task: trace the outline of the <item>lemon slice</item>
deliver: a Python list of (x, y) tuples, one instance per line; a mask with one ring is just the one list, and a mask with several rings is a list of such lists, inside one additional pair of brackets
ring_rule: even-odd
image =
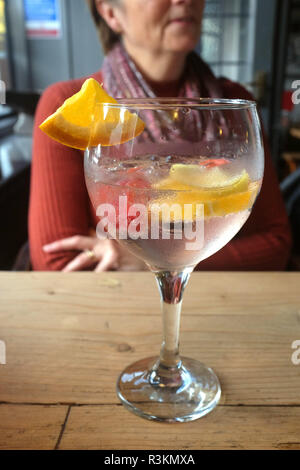
[[(192, 205), (192, 209), (190, 218), (195, 218), (197, 214), (197, 204), (203, 204), (204, 216), (223, 216), (231, 213), (235, 213), (250, 208), (254, 201), (258, 190), (258, 185), (251, 183), (248, 173), (244, 170), (238, 175), (231, 177), (218, 167), (214, 167), (209, 169), (196, 165), (186, 165), (176, 164), (171, 167), (168, 177), (160, 181), (154, 185), (155, 190), (169, 191), (163, 196), (160, 195), (153, 203), (159, 206), (165, 204), (179, 204), (184, 214), (184, 205), (188, 204)], [(175, 214), (174, 219), (179, 219)]]
[(224, 195), (228, 193), (245, 191), (248, 187), (249, 183), (249, 175), (244, 169), (241, 174), (233, 176), (228, 175), (225, 170), (221, 169), (218, 165), (212, 168), (206, 168), (200, 165), (195, 165), (173, 164), (170, 170), (170, 179), (178, 183), (195, 187), (219, 193), (220, 191)]
[(90, 146), (95, 146), (100, 144), (106, 146), (119, 144), (131, 140), (142, 132), (145, 126), (142, 120), (134, 113), (132, 113), (125, 109), (116, 108), (112, 108), (102, 103), (118, 103), (115, 99), (108, 95), (98, 82), (91, 78), (84, 82), (80, 91), (69, 98), (59, 107), (55, 113), (50, 116), (39, 126), (41, 130), (53, 139), (67, 146), (83, 150)]
[(206, 169), (197, 165), (186, 165), (176, 164), (171, 167), (168, 177), (158, 182), (155, 186), (156, 189), (168, 190), (191, 191), (202, 195), (202, 200), (211, 200), (223, 196), (246, 191), (248, 188), (250, 181), (248, 173), (244, 169), (239, 175), (231, 176), (227, 175), (224, 171), (217, 167)]

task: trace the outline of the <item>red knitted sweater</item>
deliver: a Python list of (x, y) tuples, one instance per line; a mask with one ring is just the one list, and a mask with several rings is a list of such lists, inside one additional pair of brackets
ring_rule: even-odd
[[(78, 91), (86, 78), (57, 83), (48, 87), (40, 99), (35, 118), (34, 138), (29, 215), (29, 241), (32, 266), (34, 270), (61, 270), (77, 253), (73, 251), (57, 253), (45, 253), (42, 249), (43, 245), (59, 239), (77, 235), (88, 235), (90, 228), (95, 228), (98, 221), (89, 199), (85, 184), (83, 166), (83, 152), (63, 146), (46, 136), (38, 127), (41, 122), (52, 113), (69, 97)], [(261, 191), (249, 219), (235, 238), (216, 254), (203, 261), (197, 266), (197, 270), (283, 270), (287, 263), (291, 245), (291, 238), (288, 220), (271, 160), (267, 141), (264, 136), (265, 152), (265, 174)], [(226, 79), (222, 78), (220, 82), (224, 98), (254, 99), (243, 87)], [(101, 83), (102, 77), (100, 71), (91, 76)], [(161, 91), (161, 96), (166, 92), (170, 97), (170, 85)]]

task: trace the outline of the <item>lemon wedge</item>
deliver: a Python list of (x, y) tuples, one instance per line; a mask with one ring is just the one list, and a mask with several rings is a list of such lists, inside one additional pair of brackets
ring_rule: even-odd
[(39, 126), (41, 130), (53, 139), (67, 146), (83, 150), (90, 146), (95, 146), (100, 144), (104, 146), (114, 145), (123, 143), (132, 139), (138, 135), (143, 131), (145, 126), (142, 120), (134, 113), (132, 113), (125, 109), (108, 107), (105, 103), (117, 104), (116, 100), (107, 94), (100, 84), (95, 80), (91, 78), (84, 82), (80, 91), (69, 98), (59, 107), (55, 113), (51, 115)]

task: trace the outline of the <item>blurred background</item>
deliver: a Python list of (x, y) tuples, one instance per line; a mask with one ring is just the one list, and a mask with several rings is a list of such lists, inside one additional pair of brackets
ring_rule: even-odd
[[(2, 228), (0, 232), (0, 270), (13, 269), (16, 258), (27, 237), (27, 223), (33, 119), (36, 106), (41, 93), (51, 83), (91, 74), (101, 67), (103, 57), (95, 27), (90, 16), (85, 0), (0, 0), (0, 71), (1, 85), (0, 94), (0, 218)], [(252, 92), (259, 104), (266, 131), (269, 137), (272, 155), (294, 234), (294, 248), (288, 270), (300, 270), (300, 105), (293, 104), (292, 95), (299, 88), (298, 98), (300, 103), (300, 0), (206, 0), (206, 5), (201, 40), (197, 47), (198, 52), (218, 76), (223, 76), (239, 82)], [(6, 91), (4, 100), (4, 86)]]

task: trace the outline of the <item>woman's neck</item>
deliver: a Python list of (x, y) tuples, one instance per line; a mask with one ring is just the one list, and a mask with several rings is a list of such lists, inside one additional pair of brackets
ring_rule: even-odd
[(152, 82), (170, 82), (179, 80), (183, 74), (185, 66), (186, 57), (186, 53), (163, 52), (151, 51), (140, 48), (124, 42), (124, 46), (127, 52), (135, 63), (138, 68), (144, 76), (144, 77)]

